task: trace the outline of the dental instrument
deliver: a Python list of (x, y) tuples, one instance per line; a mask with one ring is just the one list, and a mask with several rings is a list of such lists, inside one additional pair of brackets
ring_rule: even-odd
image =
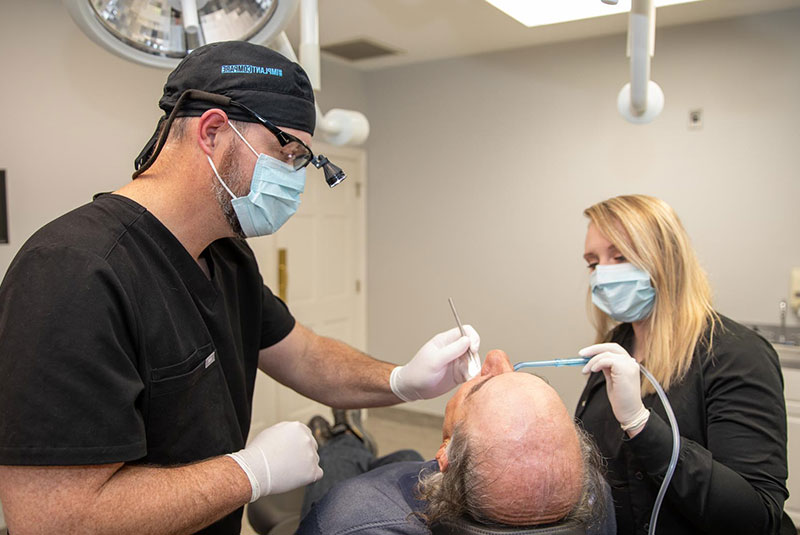
[[(662, 387), (655, 378), (643, 365), (639, 364), (640, 371), (649, 381), (653, 386), (664, 408), (672, 430), (672, 451), (668, 468), (655, 500), (649, 525), (648, 534), (655, 535), (656, 526), (659, 512), (668, 486), (675, 472), (680, 448), (680, 436), (678, 424), (671, 406)], [(585, 365), (591, 357), (581, 357), (579, 358), (556, 359), (536, 361), (519, 362), (513, 366), (515, 372), (524, 368), (552, 367)]]
[(574, 366), (585, 365), (590, 359), (590, 357), (578, 357), (576, 358), (566, 358), (560, 359), (560, 358), (548, 360), (520, 362), (514, 365), (514, 372), (524, 368), (549, 367)]
[[(479, 355), (473, 351), (470, 346), (468, 350), (469, 357), (468, 362), (468, 368), (469, 378), (477, 376), (480, 372), (481, 368), (481, 364)], [(462, 336), (467, 336), (457, 312), (452, 298), (448, 298), (448, 301), (458, 327)]]

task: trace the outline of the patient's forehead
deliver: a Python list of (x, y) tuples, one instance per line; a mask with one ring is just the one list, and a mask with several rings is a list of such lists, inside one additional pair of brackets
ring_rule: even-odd
[(529, 434), (531, 426), (561, 427), (565, 426), (572, 427), (572, 419), (562, 401), (554, 389), (539, 377), (523, 372), (514, 372), (497, 375), (486, 381), (484, 385), (466, 400), (469, 405), (465, 412), (468, 427), (503, 433), (509, 438), (516, 435)]
[(497, 375), (488, 379), (484, 385), (470, 397), (473, 403), (491, 403), (506, 400), (526, 400), (530, 403), (538, 404), (560, 399), (554, 389), (541, 378), (525, 372), (511, 372)]

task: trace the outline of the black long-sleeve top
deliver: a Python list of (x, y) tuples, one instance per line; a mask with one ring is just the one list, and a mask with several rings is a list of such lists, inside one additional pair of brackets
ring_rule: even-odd
[[(667, 393), (679, 426), (681, 445), (677, 467), (663, 503), (657, 523), (658, 535), (699, 533), (718, 534), (775, 534), (779, 530), (784, 503), (787, 497), (786, 418), (782, 375), (778, 357), (771, 345), (757, 334), (722, 316), (721, 326), (715, 332), (710, 353), (705, 343), (698, 344), (688, 373), (680, 383), (673, 385)], [(667, 470), (672, 448), (672, 435), (666, 413), (655, 393), (642, 400), (651, 411), (650, 419), (641, 432), (630, 440), (621, 429), (613, 414), (606, 392), (604, 374), (598, 372), (591, 375), (578, 403), (576, 416), (597, 443), (602, 455), (608, 459), (608, 476), (614, 499), (619, 534), (646, 534), (655, 498)], [(615, 329), (611, 338), (630, 352), (634, 338), (631, 324), (622, 324)]]

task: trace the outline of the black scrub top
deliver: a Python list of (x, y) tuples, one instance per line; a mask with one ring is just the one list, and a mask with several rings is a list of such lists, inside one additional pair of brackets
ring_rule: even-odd
[[(686, 377), (666, 392), (680, 428), (681, 445), (677, 467), (661, 508), (657, 523), (657, 534), (675, 534), (766, 535), (778, 533), (784, 503), (787, 497), (786, 418), (782, 375), (777, 355), (771, 345), (752, 331), (721, 315), (721, 326), (715, 330), (711, 353), (705, 344), (699, 343)], [(655, 498), (667, 470), (672, 449), (672, 436), (668, 418), (656, 394), (647, 395), (642, 401), (651, 411), (650, 419), (641, 432), (631, 439), (622, 431), (611, 410), (602, 373), (592, 373), (579, 401), (576, 416), (597, 443), (602, 454), (608, 461), (607, 474), (614, 500), (619, 534), (646, 534)], [(630, 324), (622, 324), (612, 333), (612, 340), (631, 351), (634, 332)]]
[[(119, 462), (172, 465), (198, 461), (244, 448), (250, 425), (251, 407), (259, 350), (283, 339), (296, 324), (287, 307), (264, 286), (252, 251), (243, 240), (220, 239), (202, 252), (211, 273), (210, 280), (174, 235), (143, 207), (122, 196), (108, 194), (53, 221), (35, 233), (16, 255), (0, 287), (0, 465), (81, 465)], [(239, 534), (241, 509), (200, 533)]]

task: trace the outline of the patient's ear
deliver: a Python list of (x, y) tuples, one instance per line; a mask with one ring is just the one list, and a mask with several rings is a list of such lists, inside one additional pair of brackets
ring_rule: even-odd
[(439, 464), (440, 472), (444, 473), (447, 469), (449, 465), (449, 461), (447, 453), (447, 449), (450, 439), (445, 439), (437, 452), (435, 457)]

